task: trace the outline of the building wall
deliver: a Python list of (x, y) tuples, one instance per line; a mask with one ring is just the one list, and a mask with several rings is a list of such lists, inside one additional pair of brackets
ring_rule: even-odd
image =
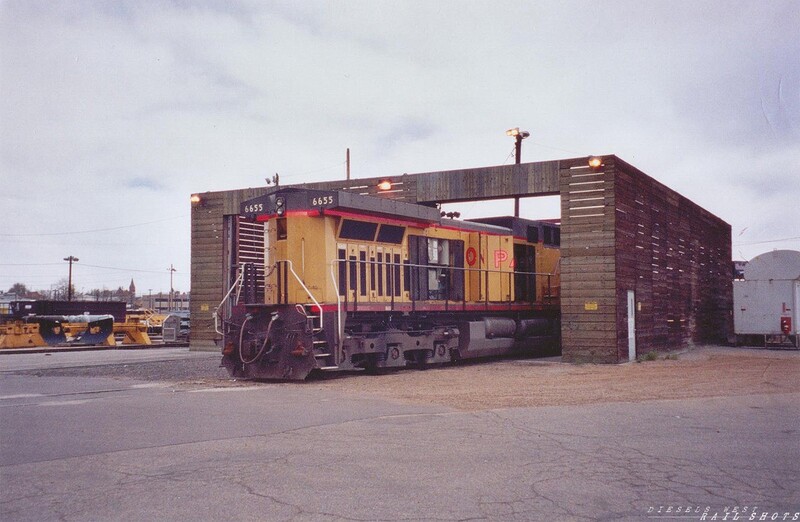
[(192, 325), (192, 349), (216, 349), (215, 340), (220, 337), (215, 330), (213, 313), (224, 297), (228, 280), (226, 257), (230, 251), (230, 245), (225, 243), (226, 238), (225, 227), (230, 224), (231, 216), (238, 216), (240, 203), (245, 200), (263, 194), (267, 187), (199, 193), (200, 202), (192, 205), (191, 222), (191, 292), (190, 310)]
[(223, 297), (223, 244), (222, 237), (223, 215), (223, 203), (226, 193), (231, 191), (224, 192), (207, 192), (200, 195), (201, 202), (192, 206), (191, 223), (191, 290), (190, 313), (192, 328), (191, 345), (193, 349), (213, 349), (216, 336), (212, 313)]
[(564, 359), (571, 362), (588, 362), (611, 363), (618, 362), (617, 349), (617, 325), (615, 216), (614, 171), (611, 157), (606, 157), (604, 166), (596, 170), (590, 169), (585, 160), (566, 165), (560, 170), (561, 218), (561, 289), (562, 353)]
[(636, 306), (636, 342), (638, 355), (654, 351), (669, 351), (693, 344), (726, 342), (732, 331), (732, 314), (731, 227), (727, 223), (621, 160), (614, 159), (615, 205), (618, 355), (619, 360), (626, 360), (628, 341), (627, 290), (634, 290)]

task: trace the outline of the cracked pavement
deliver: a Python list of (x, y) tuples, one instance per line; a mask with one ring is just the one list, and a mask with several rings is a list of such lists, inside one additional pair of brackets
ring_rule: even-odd
[(570, 405), (489, 408), (467, 411), (448, 406), (433, 389), (427, 403), (336, 390), (336, 381), (322, 385), (246, 384), (225, 388), (99, 377), (31, 376), (5, 371), (0, 376), (0, 520), (388, 520), (647, 520), (658, 506), (707, 507), (756, 506), (769, 512), (800, 512), (800, 391), (789, 392)]

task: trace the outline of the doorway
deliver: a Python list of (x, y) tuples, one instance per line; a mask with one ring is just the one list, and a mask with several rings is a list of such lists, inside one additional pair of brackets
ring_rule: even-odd
[(636, 360), (636, 339), (635, 316), (636, 309), (635, 302), (635, 294), (633, 290), (628, 290), (627, 295), (628, 342), (628, 360), (632, 362)]

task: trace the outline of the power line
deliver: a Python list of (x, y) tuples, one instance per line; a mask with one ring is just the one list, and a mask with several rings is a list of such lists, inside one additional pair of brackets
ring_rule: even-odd
[(0, 266), (53, 266), (57, 265), (60, 266), (64, 264), (62, 263), (0, 263)]
[(737, 246), (754, 245), (758, 244), (771, 243), (787, 241), (795, 241), (800, 240), (800, 237), (790, 237), (786, 238), (774, 239), (768, 240), (748, 242), (735, 243), (732, 245)]
[(83, 263), (81, 263), (81, 266), (86, 267), (106, 269), (113, 270), (134, 272), (147, 273), (152, 273), (163, 274), (165, 271), (157, 270), (131, 269), (129, 268), (112, 267), (95, 265)]
[(182, 214), (184, 215), (175, 216), (147, 222), (105, 228), (75, 231), (40, 233), (14, 233), (12, 234), (0, 233), (0, 237), (23, 237), (46, 236), (57, 236), (81, 234), (109, 231), (131, 228), (153, 224), (182, 218), (188, 216), (188, 214)]

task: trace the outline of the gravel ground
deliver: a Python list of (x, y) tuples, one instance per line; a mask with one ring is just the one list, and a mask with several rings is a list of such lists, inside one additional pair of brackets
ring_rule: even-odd
[(203, 358), (199, 359), (181, 359), (152, 362), (101, 365), (78, 367), (19, 371), (14, 373), (21, 375), (29, 375), (43, 377), (53, 376), (82, 377), (105, 377), (143, 381), (160, 382), (190, 383), (195, 381), (224, 386), (228, 383), (234, 383), (228, 377), (227, 371), (220, 364), (220, 358)]
[(800, 391), (800, 352), (726, 347), (700, 347), (679, 354), (674, 358), (617, 365), (571, 364), (561, 363), (559, 358), (535, 359), (505, 359), (430, 368), (426, 370), (403, 370), (375, 376), (362, 374), (332, 374), (311, 377), (303, 383), (256, 383), (229, 379), (217, 358), (194, 359), (19, 372), (26, 375), (47, 376), (105, 377), (146, 381), (167, 381), (181, 387), (296, 386), (356, 395), (365, 395), (403, 402), (439, 404), (466, 411), (511, 407), (586, 404), (609, 402), (636, 402), (652, 400), (761, 394), (794, 393)]

